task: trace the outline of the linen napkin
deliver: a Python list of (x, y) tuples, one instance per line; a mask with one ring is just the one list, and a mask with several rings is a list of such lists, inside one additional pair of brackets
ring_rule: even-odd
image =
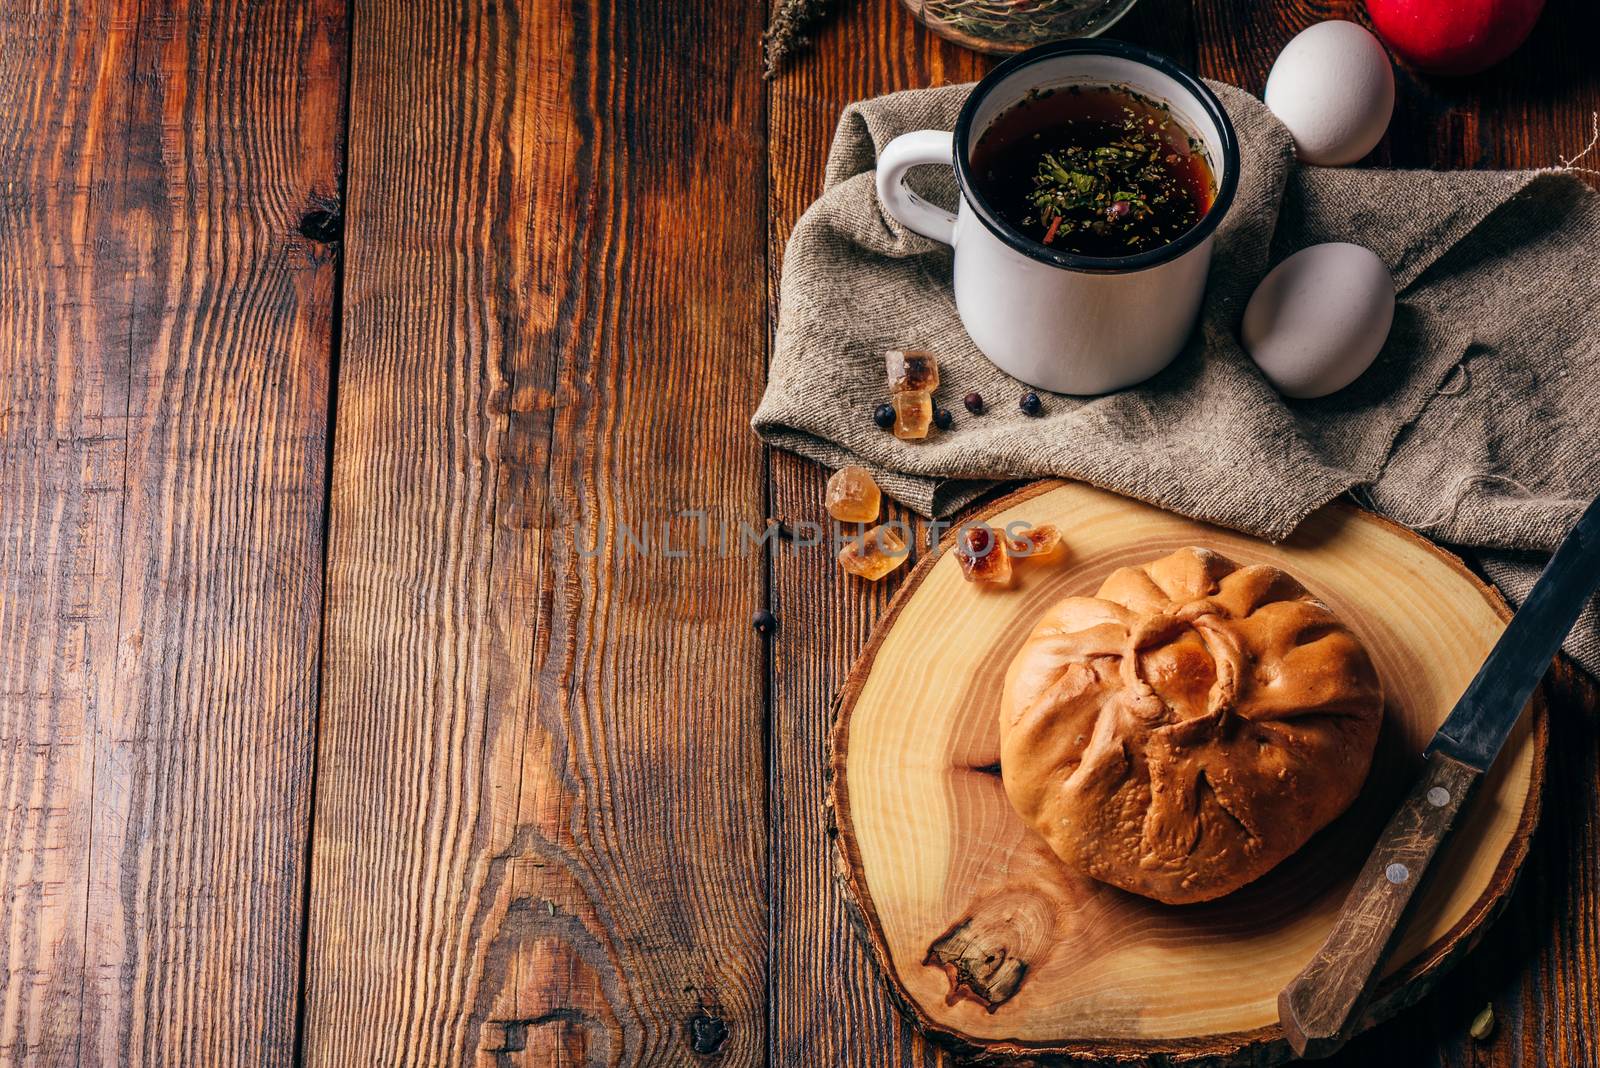
[[(1185, 351), (1154, 380), (1107, 396), (1083, 398), (1041, 392), (1045, 414), (1030, 418), (1016, 407), (1026, 387), (988, 363), (967, 338), (953, 306), (950, 249), (904, 229), (881, 211), (874, 189), (875, 156), (897, 134), (921, 128), (951, 129), (971, 85), (907, 91), (854, 104), (842, 116), (831, 147), (822, 195), (799, 220), (786, 248), (770, 382), (752, 423), (762, 439), (833, 467), (855, 462), (870, 469), (885, 491), (924, 515), (947, 516), (1000, 480), (1052, 476), (1077, 479), (1213, 523), (1278, 540), (1327, 501), (1347, 492), (1378, 512), (1468, 554), (1515, 604), (1525, 596), (1545, 557), (1600, 488), (1600, 197), (1567, 171), (1443, 172), (1321, 168), (1297, 164), (1289, 134), (1259, 100), (1232, 86), (1210, 82), (1236, 126), (1243, 152), (1239, 190), (1219, 233), (1201, 320)], [(1399, 300), (1391, 335), (1373, 367), (1354, 384), (1324, 399), (1287, 402), (1272, 389), (1236, 341), (1245, 303), (1269, 267), (1299, 248), (1326, 241), (1352, 241), (1373, 249), (1393, 273)], [(870, 412), (886, 398), (882, 352), (895, 347), (931, 348), (941, 356), (940, 403), (956, 412), (956, 429), (904, 442), (874, 426)], [(1592, 674), (1600, 675), (1600, 615), (1592, 602), (1565, 647)], [(910, 181), (922, 196), (953, 208), (957, 194), (948, 168), (919, 168)], [(956, 401), (971, 389), (983, 394), (990, 411), (970, 417)]]

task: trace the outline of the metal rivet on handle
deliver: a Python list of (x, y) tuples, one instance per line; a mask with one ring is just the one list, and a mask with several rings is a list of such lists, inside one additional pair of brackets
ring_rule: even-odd
[(1444, 787), (1436, 786), (1428, 790), (1426, 797), (1428, 801), (1433, 807), (1442, 807), (1449, 803), (1450, 799), (1450, 794)]
[(1385, 874), (1389, 882), (1396, 884), (1401, 884), (1408, 880), (1410, 874), (1408, 869), (1404, 864), (1398, 863), (1392, 863), (1387, 868)]

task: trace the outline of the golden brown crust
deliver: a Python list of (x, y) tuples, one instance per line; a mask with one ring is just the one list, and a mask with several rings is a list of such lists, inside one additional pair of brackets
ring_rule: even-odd
[(1345, 809), (1357, 796), (1369, 766), (1382, 718), (1383, 691), (1369, 658), (1355, 635), (1290, 576), (1275, 567), (1238, 565), (1208, 550), (1190, 547), (1145, 565), (1113, 571), (1093, 598), (1066, 598), (1045, 613), (1009, 667), (1001, 705), (1002, 775), (1011, 803), (1065, 863), (1086, 875), (1168, 903), (1199, 902), (1223, 895), (1264, 874)]

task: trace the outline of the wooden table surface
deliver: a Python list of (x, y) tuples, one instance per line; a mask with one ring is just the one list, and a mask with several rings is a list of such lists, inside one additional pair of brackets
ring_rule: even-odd
[[(760, 80), (761, 4), (710, 0), (216, 0), (0, 0), (0, 965), (0, 1064), (134, 1065), (935, 1064), (942, 1060), (897, 1016), (849, 923), (824, 821), (824, 745), (837, 686), (893, 590), (840, 582), (826, 553), (639, 555), (618, 534), (620, 522), (692, 541), (697, 508), (719, 523), (817, 515), (825, 472), (758, 444), (746, 424), (762, 390), (777, 273), (788, 228), (819, 190), (827, 139), (845, 102), (893, 89), (968, 80), (990, 63), (932, 38), (890, 0), (844, 0), (807, 57), (774, 83)], [(1600, 1058), (1600, 722), (1579, 678), (1558, 677), (1545, 818), (1510, 912), (1433, 997), (1349, 1050), (1343, 1063), (1594, 1065)], [(1589, 141), (1600, 81), (1584, 0), (1553, 0), (1528, 46), (1490, 74), (1457, 84), (1400, 77), (1400, 104), (1377, 164), (1448, 167), (1550, 166)], [(1145, 0), (1115, 33), (1258, 92), (1277, 48), (1310, 21), (1355, 13), (1356, 3)], [(1491, 1000), (1501, 1023), (1487, 1044), (1468, 1039), (1467, 1022)], [(766, 604), (781, 622), (767, 640), (748, 621)], [(585, 552), (605, 526), (612, 552)]]

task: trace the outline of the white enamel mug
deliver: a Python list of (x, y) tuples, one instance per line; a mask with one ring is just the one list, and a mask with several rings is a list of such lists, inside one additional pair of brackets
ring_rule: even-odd
[[(954, 291), (959, 317), (976, 346), (1001, 369), (1028, 384), (1060, 393), (1091, 395), (1107, 393), (1147, 379), (1167, 366), (1182, 348), (1195, 323), (1204, 294), (1214, 234), (1233, 199), (1238, 182), (1239, 154), (1234, 130), (1220, 102), (1204, 84), (1163, 57), (1120, 41), (1074, 40), (1040, 46), (1004, 62), (978, 84), (963, 107), (953, 133), (927, 130), (904, 134), (885, 146), (876, 171), (877, 194), (885, 211), (912, 231), (954, 247)], [(993, 119), (1033, 91), (1068, 86), (1124, 86), (1140, 95), (1168, 104), (1175, 119), (1198, 140), (1217, 181), (1216, 200), (1200, 222), (1168, 245), (1131, 255), (1115, 257), (1086, 256), (1054, 249), (1029, 238), (994, 213), (974, 184), (970, 161), (972, 149)], [(954, 215), (917, 196), (903, 183), (908, 168), (926, 164), (953, 165), (961, 197)]]

